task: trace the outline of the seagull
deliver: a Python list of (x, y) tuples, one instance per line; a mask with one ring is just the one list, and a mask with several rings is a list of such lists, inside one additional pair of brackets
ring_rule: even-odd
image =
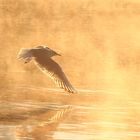
[(53, 50), (46, 46), (37, 46), (39, 47), (31, 48), (21, 48), (18, 54), (18, 57), (16, 57), (20, 60), (24, 60), (24, 63), (27, 63), (31, 61), (32, 60), (34, 60), (35, 63), (41, 71), (49, 76), (56, 84), (59, 87), (70, 93), (75, 93), (77, 92), (73, 86), (71, 84), (67, 78), (59, 64), (58, 64), (51, 58), (54, 56), (61, 56), (61, 55)]

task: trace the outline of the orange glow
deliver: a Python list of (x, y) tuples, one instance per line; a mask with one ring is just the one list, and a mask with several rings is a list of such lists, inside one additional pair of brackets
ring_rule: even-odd
[[(139, 16), (140, 12), (140, 1), (138, 0), (86, 0), (27, 0), (0, 0), (0, 38), (1, 42), (0, 61), (0, 103), (1, 107), (0, 112), (0, 137), (7, 139), (9, 133), (12, 139), (26, 138), (32, 138), (40, 140), (53, 139), (65, 139), (93, 140), (140, 140), (140, 134), (140, 80), (140, 20)], [(41, 73), (32, 62), (28, 64), (24, 64), (16, 59), (18, 53), (21, 48), (31, 48), (39, 45), (46, 45), (62, 55), (62, 57), (55, 57), (54, 60), (59, 63), (68, 77), (74, 87), (80, 92), (75, 95), (68, 94), (56, 88), (52, 81)], [(55, 122), (50, 123), (50, 118), (56, 115)]]

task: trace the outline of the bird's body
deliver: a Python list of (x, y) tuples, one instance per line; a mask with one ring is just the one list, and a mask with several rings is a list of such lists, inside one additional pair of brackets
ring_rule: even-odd
[(54, 80), (55, 83), (61, 88), (62, 88), (71, 93), (75, 93), (76, 91), (70, 83), (64, 73), (60, 66), (50, 57), (52, 57), (56, 55), (61, 55), (52, 50), (47, 47), (41, 46), (40, 46), (32, 49), (24, 49), (24, 48), (20, 50), (18, 57), (18, 59), (22, 59), (26, 61), (24, 62), (27, 63), (33, 59), (31, 58), (33, 58), (35, 62), (41, 71), (42, 71)]

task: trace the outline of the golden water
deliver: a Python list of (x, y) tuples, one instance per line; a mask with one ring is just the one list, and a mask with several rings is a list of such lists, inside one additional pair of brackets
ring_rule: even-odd
[(32, 139), (41, 140), (77, 140), (75, 139), (85, 140), (136, 140), (140, 139), (140, 119), (139, 121), (140, 113), (140, 103), (136, 100), (129, 98), (121, 96), (117, 91), (105, 90), (99, 90), (79, 89), (79, 93), (74, 95), (70, 95), (65, 93), (61, 90), (57, 89), (53, 89), (42, 87), (37, 87), (22, 85), (5, 90), (5, 97), (3, 96), (0, 103), (0, 140), (28, 140)]

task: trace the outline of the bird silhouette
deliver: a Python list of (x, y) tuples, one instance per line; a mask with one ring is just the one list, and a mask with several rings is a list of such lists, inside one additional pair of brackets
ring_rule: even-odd
[(18, 55), (18, 59), (23, 60), (24, 60), (25, 63), (27, 63), (31, 61), (33, 59), (35, 63), (41, 71), (48, 75), (59, 87), (64, 89), (64, 90), (69, 92), (70, 93), (75, 93), (77, 92), (71, 84), (65, 75), (59, 64), (56, 63), (52, 58), (52, 57), (57, 55), (62, 56), (53, 50), (45, 46), (37, 46), (39, 47), (29, 49), (25, 48), (21, 48)]

